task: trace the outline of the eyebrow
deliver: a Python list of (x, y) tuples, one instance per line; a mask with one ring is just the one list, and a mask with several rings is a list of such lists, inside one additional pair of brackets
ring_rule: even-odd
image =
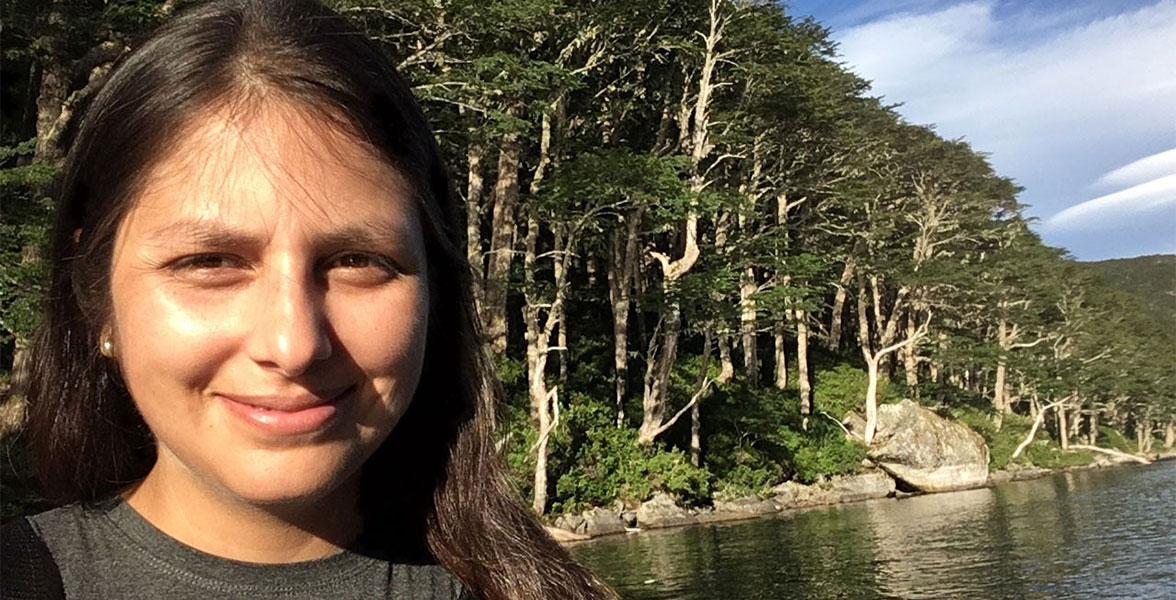
[(231, 227), (214, 222), (196, 219), (183, 219), (151, 231), (147, 236), (147, 241), (152, 244), (164, 244), (177, 241), (194, 242), (201, 245), (216, 246), (243, 246), (256, 242), (256, 236), (245, 230)]
[[(150, 244), (164, 244), (178, 241), (191, 242), (201, 245), (216, 247), (241, 247), (259, 245), (264, 243), (255, 232), (204, 219), (183, 219), (154, 230), (146, 236)], [(368, 221), (363, 224), (328, 230), (315, 238), (316, 244), (334, 247), (358, 247), (381, 246), (390, 244), (410, 250), (413, 246), (413, 236), (410, 230), (387, 221)]]

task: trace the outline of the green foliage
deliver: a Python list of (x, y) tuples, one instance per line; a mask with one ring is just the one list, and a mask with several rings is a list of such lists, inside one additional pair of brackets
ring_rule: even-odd
[(978, 409), (969, 405), (948, 410), (946, 416), (953, 418), (966, 425), (984, 437), (990, 451), (989, 471), (1001, 470), (1007, 467), (1016, 448), (1024, 439), (1032, 425), (1032, 418), (1015, 414), (1004, 415), (1000, 429), (996, 426), (991, 409)]
[(1136, 442), (1109, 426), (1104, 425), (1099, 427), (1099, 433), (1096, 441), (1098, 445), (1130, 454), (1135, 454), (1138, 450)]
[(42, 195), (41, 191), (57, 172), (53, 167), (37, 161), (20, 164), (21, 160), (28, 160), (33, 153), (34, 139), (11, 146), (0, 147), (0, 199), (5, 209), (4, 218), (0, 222), (0, 319), (0, 342), (29, 339), (40, 321), (40, 309), (48, 276), (48, 263), (41, 258), (53, 209), (52, 201)]
[(858, 470), (867, 453), (866, 445), (847, 439), (840, 430), (826, 427), (823, 431), (802, 437), (802, 442), (795, 447), (792, 462), (796, 479), (806, 483), (812, 483), (823, 477), (852, 473)]
[(1062, 451), (1060, 447), (1052, 441), (1039, 440), (1031, 444), (1026, 448), (1025, 453), (1027, 460), (1035, 466), (1051, 469), (1058, 469), (1089, 465), (1095, 458), (1094, 453), (1084, 450), (1078, 450)]
[[(834, 364), (831, 368), (824, 368), (816, 370), (813, 376), (815, 411), (824, 411), (838, 420), (851, 410), (861, 410), (864, 405), (865, 394), (868, 384), (868, 376), (867, 371), (844, 362)], [(878, 398), (880, 403), (892, 402), (899, 399), (888, 380), (881, 377), (878, 386)]]
[[(710, 496), (709, 471), (692, 465), (681, 450), (663, 448), (660, 444), (638, 445), (634, 429), (616, 427), (611, 408), (579, 396), (560, 415), (561, 422), (549, 448), (549, 470), (553, 484), (552, 512), (576, 512), (590, 506), (607, 506), (618, 500), (630, 504), (648, 499), (655, 492), (668, 492), (683, 504), (694, 505), (706, 502)], [(530, 493), (534, 464), (535, 428), (524, 411), (518, 411), (511, 421), (508, 461), (523, 492)]]
[(1087, 263), (1099, 273), (1103, 281), (1109, 286), (1128, 293), (1138, 302), (1143, 309), (1154, 315), (1163, 322), (1176, 323), (1176, 255), (1154, 255), (1122, 259), (1116, 259)]
[(795, 392), (789, 390), (753, 389), (734, 384), (729, 389), (718, 392), (705, 404), (703, 418), (710, 426), (704, 447), (707, 464), (716, 477), (716, 488), (728, 497), (762, 492), (790, 477), (810, 483), (824, 476), (853, 472), (859, 468), (866, 451), (864, 446), (847, 439), (839, 425), (823, 415), (801, 416)]

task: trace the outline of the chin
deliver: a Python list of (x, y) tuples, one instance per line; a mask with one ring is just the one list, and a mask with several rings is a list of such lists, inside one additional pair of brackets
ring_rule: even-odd
[(316, 464), (312, 461), (281, 461), (277, 464), (266, 465), (256, 464), (251, 468), (235, 473), (230, 481), (224, 481), (229, 492), (245, 502), (256, 506), (291, 507), (299, 506), (306, 507), (328, 499), (342, 488), (351, 484), (358, 474), (358, 466), (353, 467), (346, 461), (329, 461), (325, 464)]

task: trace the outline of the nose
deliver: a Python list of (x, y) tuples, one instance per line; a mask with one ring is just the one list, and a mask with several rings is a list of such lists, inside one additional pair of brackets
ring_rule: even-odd
[(324, 294), (311, 275), (301, 276), (287, 271), (272, 274), (264, 292), (259, 295), (258, 319), (248, 342), (247, 352), (255, 362), (268, 370), (276, 371), (288, 377), (300, 376), (316, 363), (329, 357), (332, 351), (329, 322), (324, 311)]

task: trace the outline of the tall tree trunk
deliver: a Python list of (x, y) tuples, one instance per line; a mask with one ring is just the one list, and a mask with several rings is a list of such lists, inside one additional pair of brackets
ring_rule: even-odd
[(472, 132), (467, 151), (466, 229), (466, 255), (471, 271), (475, 300), (481, 313), (481, 308), (483, 285), (484, 259), (481, 234), (482, 202), (484, 183), (482, 172), (483, 147), (474, 140)]
[(782, 319), (773, 325), (774, 355), (775, 387), (781, 390), (786, 389), (788, 381), (785, 328), (785, 324)]
[(667, 306), (661, 338), (663, 344), (656, 359), (650, 362), (650, 367), (647, 371), (645, 391), (643, 398), (643, 418), (638, 433), (638, 443), (650, 443), (660, 432), (665, 416), (665, 407), (669, 376), (676, 358), (677, 347), (680, 334), (681, 320), (680, 306), (675, 302)]
[(838, 282), (833, 303), (827, 348), (835, 351), (840, 347), (842, 335), (842, 326), (845, 309), (844, 308), (848, 292), (848, 287), (855, 274), (856, 266), (856, 259), (852, 256), (846, 260)]
[(758, 287), (755, 278), (754, 268), (748, 267), (743, 273), (740, 290), (741, 316), (741, 333), (743, 350), (745, 374), (749, 387), (759, 387), (759, 367), (757, 355), (757, 347), (756, 332), (757, 322), (755, 293)]
[(993, 398), (994, 420), (998, 431), (1001, 429), (1004, 415), (1009, 411), (1006, 405), (1007, 389), (1007, 367), (1002, 357), (996, 368)]
[(60, 141), (60, 137), (63, 127), (61, 116), (70, 91), (70, 67), (66, 45), (67, 27), (65, 9), (67, 3), (63, 0), (51, 0), (45, 22), (45, 33), (36, 40), (39, 51), (37, 59), (40, 64), (40, 85), (36, 103), (36, 139), (34, 151), (35, 158), (49, 164), (59, 164), (64, 154)]
[[(911, 343), (904, 348), (901, 353), (903, 361), (905, 383), (917, 399), (919, 395), (918, 386), (918, 360), (915, 343)], [(907, 312), (905, 320), (906, 335), (908, 338), (913, 337), (916, 329), (916, 315), (913, 309)]]
[[(510, 272), (514, 254), (515, 220), (515, 206), (518, 200), (520, 162), (522, 147), (519, 134), (512, 131), (504, 134), (501, 141), (492, 220), (491, 240), (484, 286), (483, 324), (492, 351), (497, 354), (506, 353), (508, 326), (506, 311)], [(512, 109), (510, 114), (517, 114), (518, 109)]]
[(536, 445), (536, 464), (533, 479), (533, 490), (532, 507), (535, 513), (540, 515), (544, 514), (547, 500), (547, 473), (548, 441), (553, 424), (552, 420), (551, 405), (558, 400), (545, 396), (538, 408), (537, 419), (540, 436)]
[[(701, 466), (701, 434), (700, 411), (700, 402), (695, 401), (691, 408), (691, 430), (690, 453), (691, 461), (694, 466)], [(704, 333), (704, 341), (703, 356), (699, 376), (699, 380), (696, 386), (696, 393), (701, 393), (705, 386), (710, 353), (711, 337), (709, 326)]]
[(808, 333), (807, 314), (804, 310), (796, 309), (795, 314), (797, 333), (798, 387), (799, 391), (800, 411), (802, 415), (810, 415), (812, 410), (811, 388), (808, 369)]
[(1093, 406), (1088, 415), (1088, 444), (1092, 446), (1096, 446), (1098, 441), (1098, 429), (1099, 425), (1098, 414), (1098, 409)]
[[(720, 374), (717, 380), (721, 385), (733, 379), (735, 369), (732, 354), (732, 336), (725, 325), (719, 327), (717, 332), (720, 364)], [(720, 256), (726, 255), (727, 250), (728, 231), (731, 225), (731, 214), (727, 211), (721, 211), (716, 220), (715, 233), (715, 252)], [(712, 296), (716, 302), (724, 302), (727, 300), (719, 293), (713, 291)]]
[[(690, 190), (697, 195), (706, 188), (706, 174), (701, 164), (713, 150), (709, 134), (711, 97), (717, 86), (713, 79), (716, 67), (727, 53), (718, 51), (718, 47), (730, 17), (719, 13), (727, 6), (719, 0), (711, 0), (709, 7), (709, 32), (700, 32), (704, 48), (692, 116), (692, 129), (690, 137)], [(677, 300), (671, 300), (666, 307), (660, 356), (650, 382), (648, 368), (643, 403), (643, 419), (638, 436), (639, 443), (650, 443), (663, 429), (662, 422), (664, 418), (667, 386), (676, 355), (681, 328), (681, 308)], [(690, 206), (685, 222), (685, 242), (681, 257), (671, 260), (668, 254), (660, 252), (651, 253), (661, 266), (663, 293), (670, 297), (672, 288), (680, 278), (692, 269), (699, 257), (699, 214), (697, 206)]]
[(611, 244), (612, 252), (608, 275), (610, 302), (613, 318), (613, 331), (616, 423), (619, 428), (624, 425), (624, 404), (626, 393), (628, 374), (628, 333), (632, 292), (638, 261), (637, 235), (645, 206), (641, 206), (627, 216), (627, 221), (624, 231), (624, 240), (620, 239), (619, 230), (614, 230)]
[[(868, 446), (872, 442), (877, 426), (877, 393), (882, 362), (886, 357), (917, 341), (926, 334), (930, 319), (903, 340), (892, 344), (896, 336), (899, 311), (903, 310), (902, 302), (907, 288), (901, 288), (898, 292), (890, 315), (882, 326), (881, 296), (878, 276), (865, 277), (859, 275), (857, 289), (858, 336), (862, 354), (867, 365), (868, 381), (865, 401), (866, 407), (866, 422), (863, 440)], [(878, 342), (876, 351), (871, 339), (869, 320), (869, 307), (873, 298), (873, 312), (876, 323)], [(867, 296), (866, 279), (870, 280), (871, 294)]]
[(1067, 425), (1067, 412), (1066, 407), (1064, 404), (1056, 408), (1055, 413), (1057, 420), (1059, 439), (1062, 451), (1068, 451), (1069, 447), (1069, 435), (1070, 431)]
[(537, 452), (533, 491), (533, 508), (537, 514), (543, 514), (546, 503), (547, 476), (546, 471), (546, 435), (550, 429), (547, 386), (545, 377), (547, 354), (539, 322), (540, 316), (539, 300), (532, 297), (535, 285), (535, 272), (537, 268), (537, 243), (540, 224), (533, 211), (528, 216), (524, 247), (524, 270), (526, 303), (524, 309), (528, 393), (532, 416), (536, 420), (539, 436), (535, 447)]
[(1006, 319), (1002, 317), (998, 320), (998, 345), (1002, 349), (1002, 353), (998, 360), (996, 371), (992, 405), (996, 416), (998, 429), (1007, 410), (1006, 404), (1007, 384), (1007, 360), (1003, 353), (1004, 349), (1008, 344), (1008, 324)]
[(717, 336), (717, 343), (719, 351), (720, 365), (720, 372), (717, 379), (718, 383), (723, 384), (728, 382), (733, 378), (735, 369), (732, 357), (731, 346), (731, 337), (729, 334), (720, 332)]

